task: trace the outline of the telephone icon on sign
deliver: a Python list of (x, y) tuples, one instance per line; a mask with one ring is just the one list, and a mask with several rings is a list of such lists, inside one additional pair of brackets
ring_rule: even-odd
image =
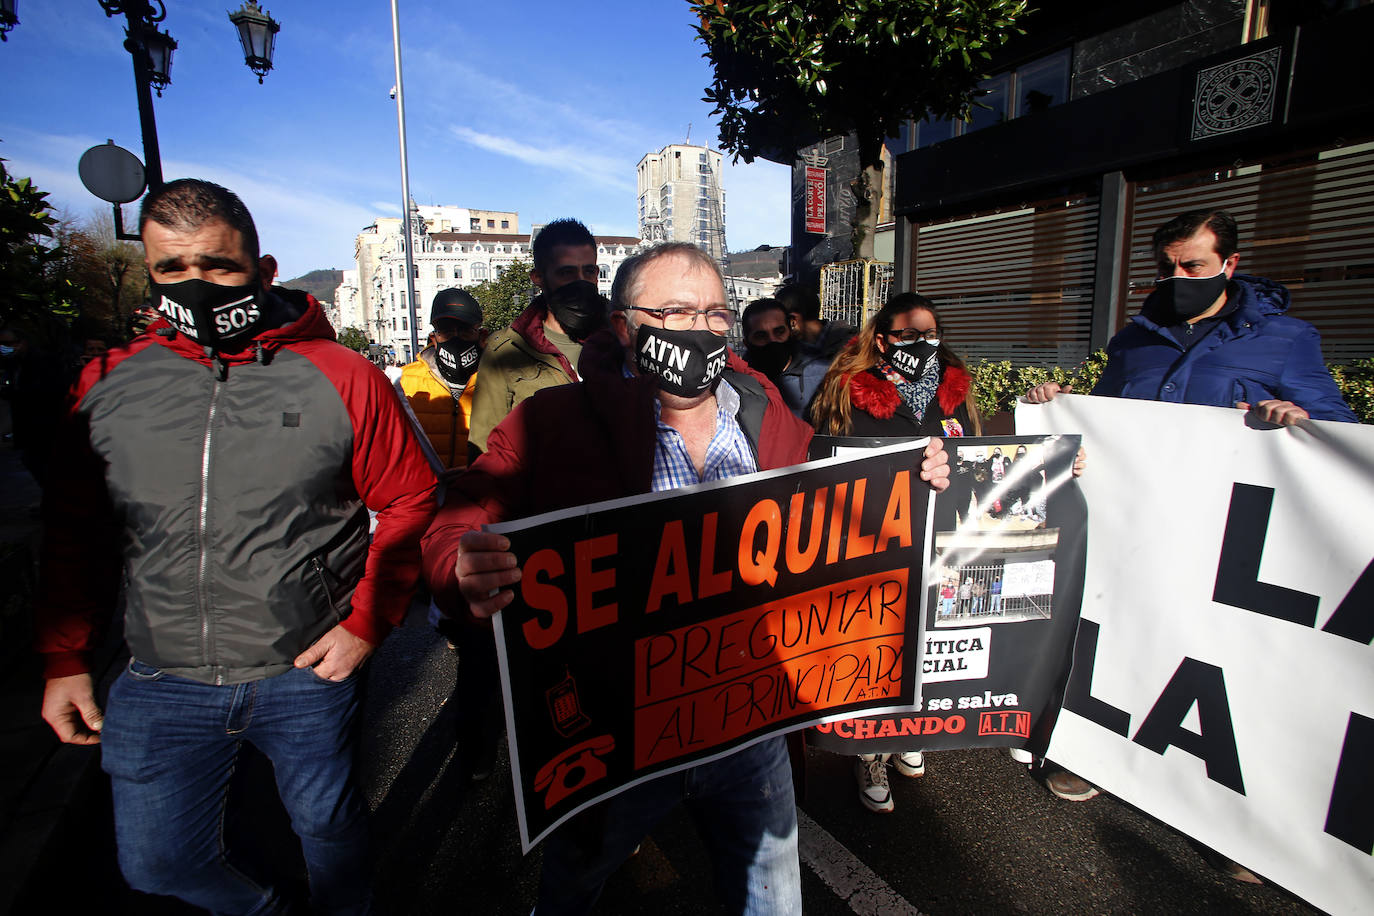
[(613, 736), (606, 734), (582, 742), (567, 749), (541, 767), (535, 776), (534, 791), (545, 793), (545, 809), (549, 809), (571, 794), (607, 776), (607, 767), (600, 758), (611, 752), (615, 746)]

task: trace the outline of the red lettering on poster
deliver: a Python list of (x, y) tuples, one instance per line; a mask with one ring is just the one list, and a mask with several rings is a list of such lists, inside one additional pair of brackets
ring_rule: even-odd
[(1002, 735), (1028, 738), (1030, 734), (1031, 722), (1031, 713), (1026, 711), (996, 711), (979, 713), (978, 735)]
[(635, 769), (714, 747), (777, 722), (865, 699), (899, 696), (905, 627), (910, 569), (902, 568), (857, 578), (639, 640), (635, 647)]

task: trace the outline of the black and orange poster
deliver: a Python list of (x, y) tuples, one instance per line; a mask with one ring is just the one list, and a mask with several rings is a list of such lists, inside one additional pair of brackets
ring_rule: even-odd
[(922, 573), (930, 547), (931, 488), (918, 477), (923, 443), (910, 443), (714, 483), (571, 509), (489, 528), (508, 536), (523, 571), (513, 603), (495, 617), (522, 842), (526, 850), (575, 812), (645, 779), (700, 763), (772, 735), (848, 715), (911, 710), (919, 703), (919, 660), (907, 649), (921, 641)]
[[(950, 486), (936, 498), (933, 526), (934, 557), (927, 574), (923, 633), (918, 650), (907, 653), (921, 663), (921, 709), (908, 713), (864, 716), (822, 723), (808, 732), (808, 744), (839, 753), (880, 753), (980, 747), (1012, 747), (1043, 754), (1060, 707), (1070, 665), (1083, 588), (1086, 546), (1086, 505), (1071, 474), (1078, 436), (946, 438), (951, 464)], [(879, 445), (893, 440), (817, 439), (813, 441), (811, 457)]]

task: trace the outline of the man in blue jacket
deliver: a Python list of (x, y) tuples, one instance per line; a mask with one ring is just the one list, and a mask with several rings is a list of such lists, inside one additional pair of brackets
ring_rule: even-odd
[[(1309, 323), (1286, 315), (1291, 300), (1287, 288), (1267, 279), (1235, 273), (1238, 263), (1236, 222), (1226, 211), (1202, 209), (1185, 212), (1159, 228), (1152, 237), (1159, 279), (1138, 315), (1109, 342), (1107, 367), (1092, 394), (1191, 404), (1252, 409), (1259, 418), (1277, 424), (1291, 424), (1307, 418), (1356, 422), (1322, 359), (1319, 333)], [(1026, 396), (1034, 404), (1050, 400), (1061, 388), (1052, 382), (1033, 388)]]

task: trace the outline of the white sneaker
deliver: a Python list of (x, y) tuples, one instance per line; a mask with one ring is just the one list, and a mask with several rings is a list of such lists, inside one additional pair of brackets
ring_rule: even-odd
[(1011, 759), (1027, 766), (1031, 766), (1034, 761), (1034, 757), (1032, 753), (1022, 748), (1007, 748), (1007, 752)]
[(909, 778), (921, 777), (925, 770), (923, 752), (909, 752), (895, 755), (892, 759), (898, 773)]
[(886, 763), (881, 755), (876, 755), (871, 760), (861, 756), (855, 760), (855, 774), (860, 792), (860, 799), (864, 806), (876, 813), (886, 813), (894, 811), (894, 803), (891, 796), (886, 769)]

